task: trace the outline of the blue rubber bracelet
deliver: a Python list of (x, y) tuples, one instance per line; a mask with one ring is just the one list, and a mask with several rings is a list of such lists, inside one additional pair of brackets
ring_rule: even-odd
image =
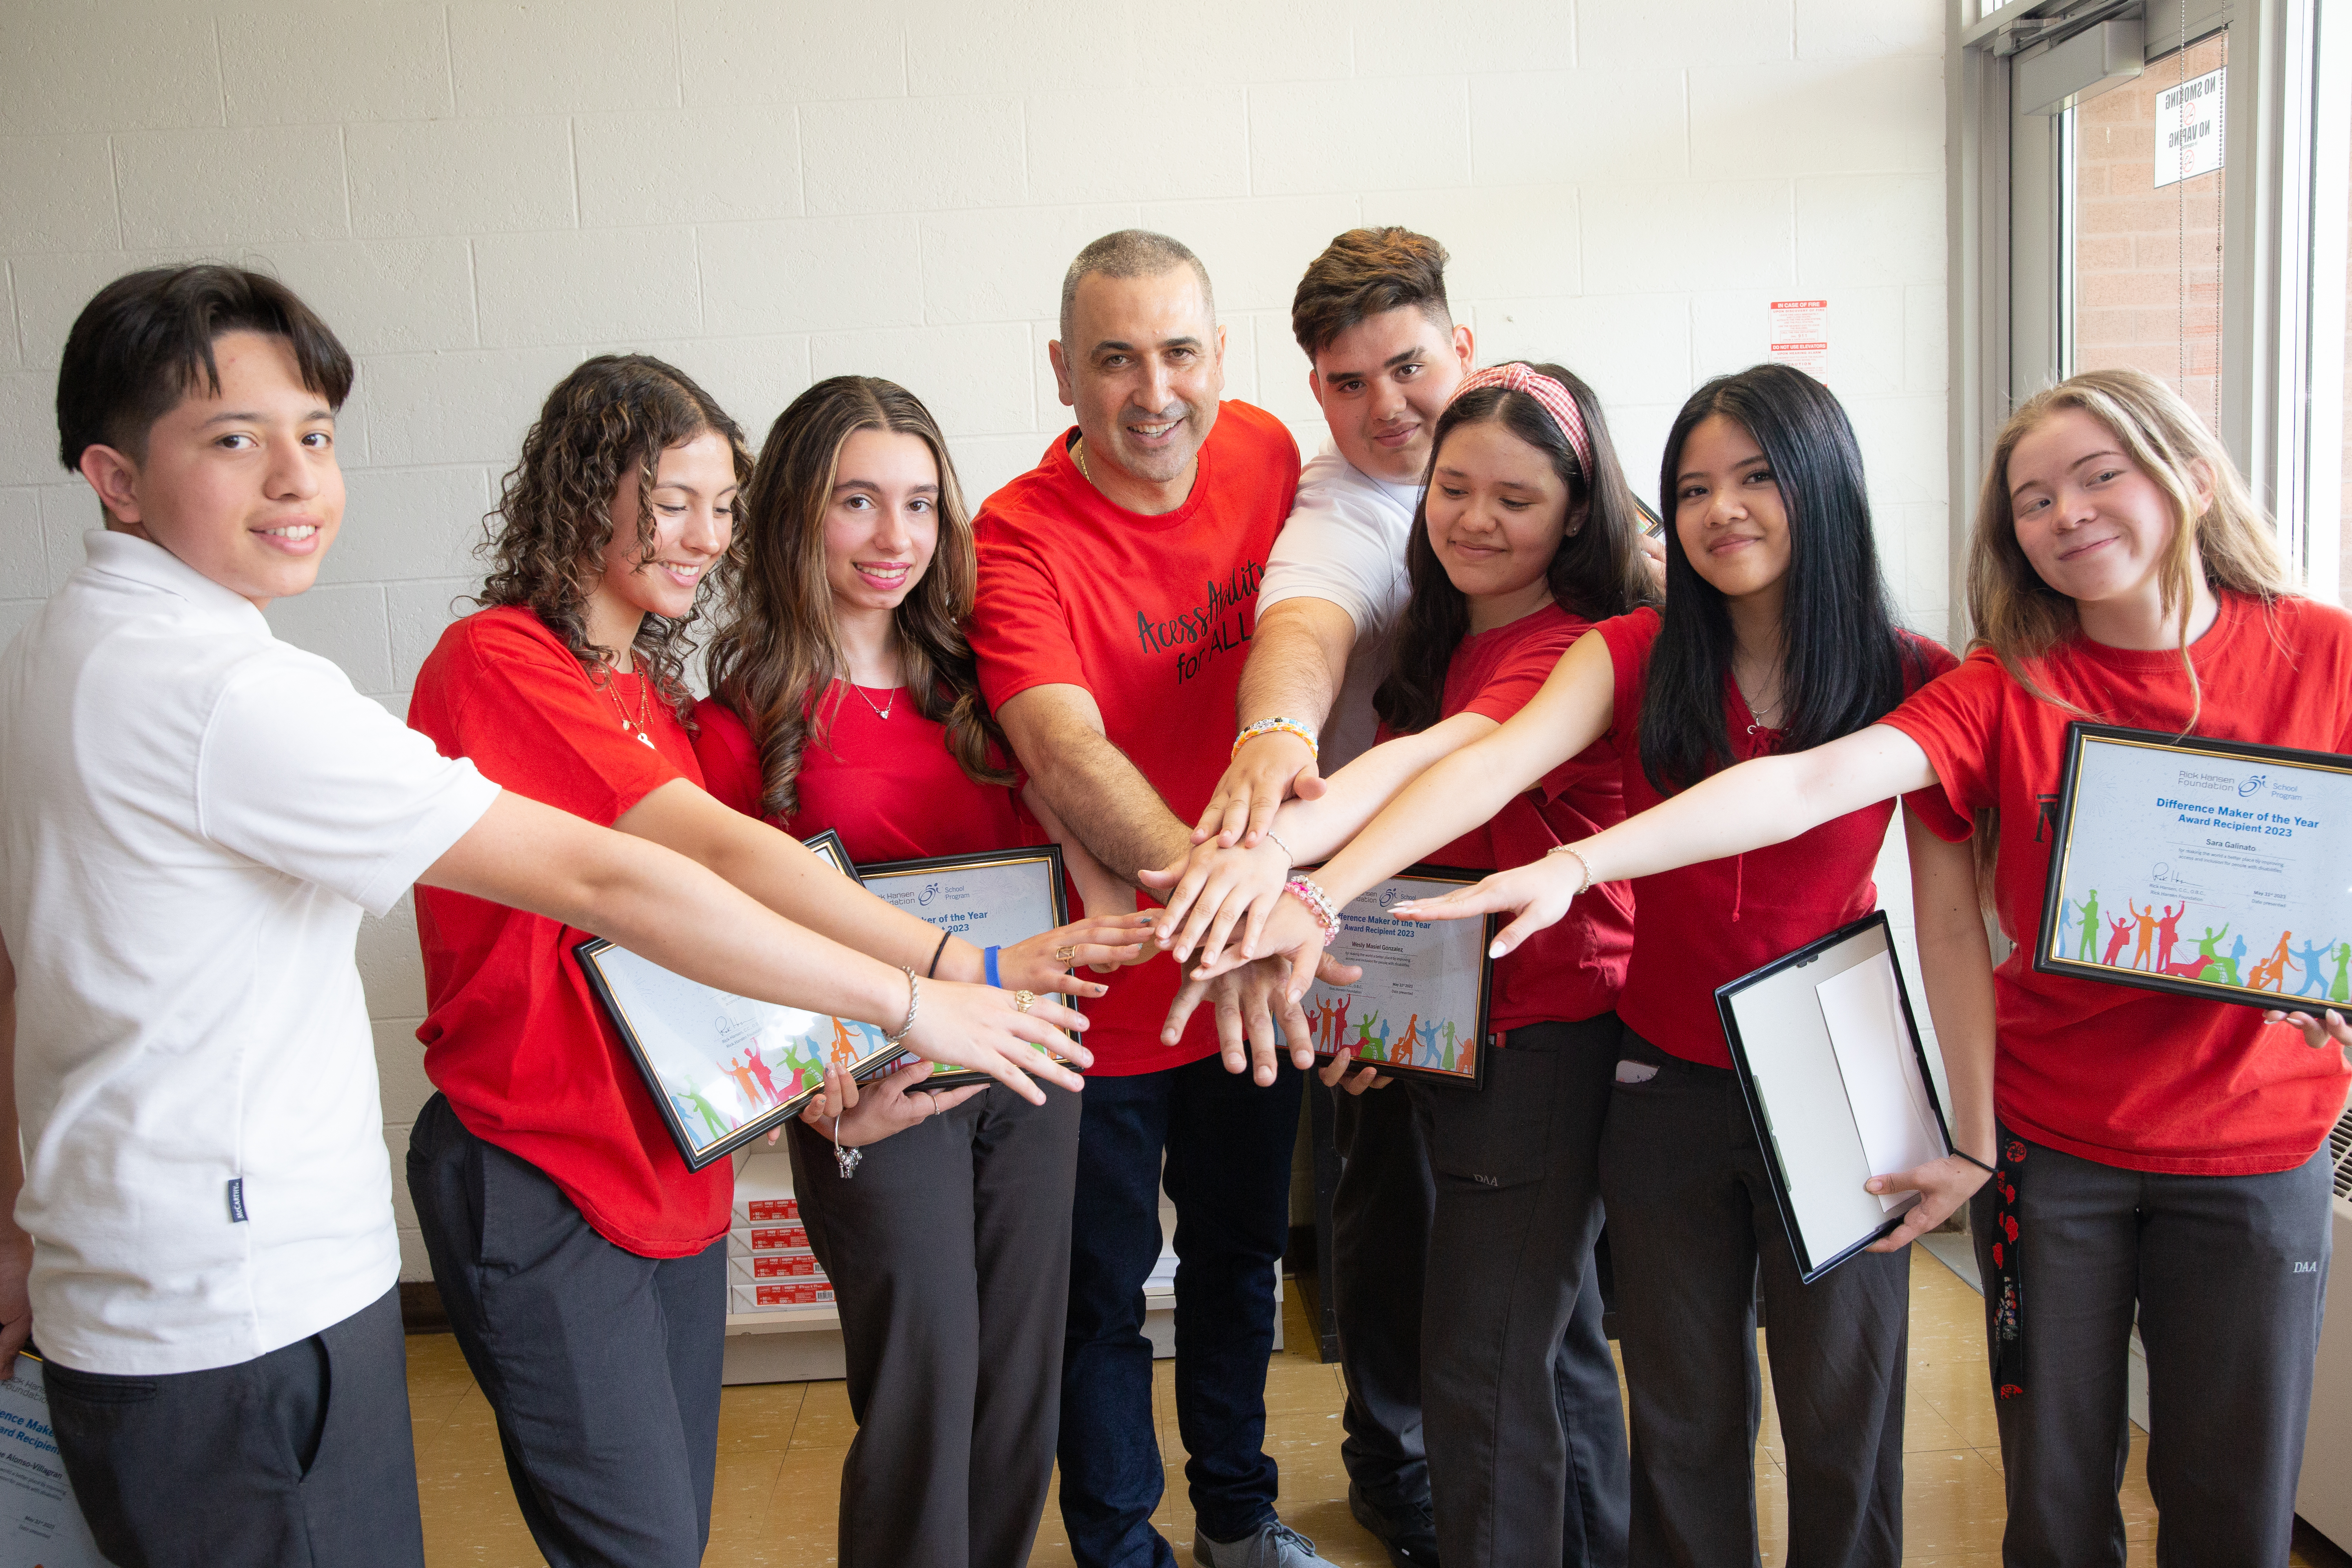
[(999, 968), (999, 947), (990, 946), (983, 950), (985, 983), (992, 987), (1002, 987)]

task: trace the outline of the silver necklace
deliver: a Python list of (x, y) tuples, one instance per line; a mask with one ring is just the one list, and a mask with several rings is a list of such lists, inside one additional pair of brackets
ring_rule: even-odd
[(839, 1142), (838, 1133), (839, 1115), (833, 1117), (833, 1139), (840, 1177), (845, 1181), (851, 1179), (863, 1157), (862, 1148), (853, 1146), (845, 1148)]
[(891, 689), (890, 700), (887, 704), (879, 707), (876, 706), (863, 689), (854, 681), (845, 680), (879, 720), (887, 721), (890, 717), (898, 697), (904, 689), (903, 686)]
[(1740, 687), (1735, 675), (1735, 687), (1750, 710), (1751, 721), (1746, 727), (1746, 733), (1751, 736), (1762, 730), (1768, 731), (1777, 728), (1773, 721), (1779, 717), (1782, 704), (1775, 703), (1767, 708), (1761, 706)]

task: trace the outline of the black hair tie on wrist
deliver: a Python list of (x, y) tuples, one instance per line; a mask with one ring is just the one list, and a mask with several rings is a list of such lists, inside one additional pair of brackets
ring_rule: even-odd
[(951, 933), (943, 931), (928, 969), (926, 977), (936, 978), (936, 969)]
[(1955, 1157), (1960, 1158), (1989, 1174), (1997, 1174), (1996, 1167), (1974, 1157), (1964, 1151), (1955, 1148), (1951, 1152)]

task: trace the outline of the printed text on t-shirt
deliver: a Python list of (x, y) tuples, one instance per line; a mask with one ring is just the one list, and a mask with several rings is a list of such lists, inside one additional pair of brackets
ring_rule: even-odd
[(1171, 652), (1174, 657), (1178, 685), (1201, 673), (1214, 654), (1242, 647), (1251, 639), (1255, 598), (1264, 574), (1262, 563), (1246, 560), (1236, 566), (1223, 584), (1213, 580), (1204, 584), (1204, 599), (1167, 619), (1155, 621), (1139, 609), (1136, 613), (1137, 634), (1143, 652)]

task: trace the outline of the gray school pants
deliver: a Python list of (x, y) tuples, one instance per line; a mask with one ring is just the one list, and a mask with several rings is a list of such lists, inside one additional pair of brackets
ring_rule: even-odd
[(697, 1568), (707, 1542), (715, 1470), (727, 1297), (726, 1238), (688, 1258), (641, 1258), (602, 1237), (544, 1172), (467, 1131), (438, 1093), (419, 1112), (407, 1159), (408, 1183), (441, 1296), (461, 1349), (494, 1415), (517, 1503), (541, 1552), (554, 1568)]
[(54, 1433), (78, 1501), (101, 1552), (123, 1568), (422, 1568), (424, 1558), (397, 1289), (313, 1336), (247, 1362), (189, 1373), (142, 1377), (89, 1373), (48, 1360), (43, 1370)]
[(1769, 1325), (1766, 1335), (1788, 1471), (1788, 1562), (1809, 1568), (1895, 1568), (1901, 1559), (1902, 1447), (1907, 1347), (1909, 1252), (1856, 1255), (1808, 1286), (1801, 1279), (1743, 1097), (1732, 1071), (1675, 1058), (1626, 1028), (1600, 1156), (1633, 1438), (1631, 1561), (1641, 1568), (1732, 1568), (1759, 1562), (1753, 1465), (1761, 1409), (1754, 1301), (1759, 1277)]
[[(2159, 1511), (2157, 1561), (2166, 1568), (2228, 1568), (2287, 1562), (2331, 1243), (2330, 1179), (2325, 1146), (2302, 1166), (2273, 1174), (2229, 1177), (2147, 1173), (2089, 1162), (2001, 1133), (2015, 1163), (2024, 1375), (2021, 1394), (1996, 1400), (2009, 1505), (2002, 1558), (2009, 1568), (2121, 1568), (2126, 1554), (2118, 1496), (2130, 1442), (2126, 1385), (2128, 1339), (2137, 1315), (2149, 1375), (2148, 1483)], [(1992, 1281), (1996, 1194), (1990, 1182), (1976, 1196), (1970, 1220), (1983, 1279)], [(1988, 1333), (1995, 1332), (1996, 1291), (1987, 1289)]]
[(867, 1149), (851, 1179), (843, 1180), (830, 1139), (797, 1121), (787, 1135), (801, 1210), (813, 1248), (833, 1284), (843, 1326), (848, 1395), (859, 1427), (841, 1469), (837, 1552), (842, 1568), (1013, 1568), (1028, 1561), (1055, 1465), (1081, 1095), (1046, 1087), (1047, 1104), (1037, 1108), (999, 1084)]
[(1517, 1028), (1486, 1056), (1485, 1087), (1475, 1091), (1417, 1082), (1411, 1089), (1429, 1117), (1436, 1190), (1423, 1311), (1423, 1372), (1440, 1559), (1449, 1568), (1517, 1568), (1550, 1563), (1579, 1568), (1622, 1568), (1627, 1560), (1628, 1463), (1622, 1413), (1591, 1256), (1601, 1221), (1597, 1163), (1621, 1027), (1613, 1012), (1591, 1019)]
[(1318, 1085), (1307, 1092), (1330, 1094), (1335, 1101), (1335, 1142), (1344, 1163), (1332, 1200), (1333, 1295), (1344, 1384), (1342, 1460), (1351, 1481), (1381, 1513), (1394, 1519), (1431, 1506), (1431, 1486), (1424, 1438), (1421, 1357), (1423, 1280), (1434, 1195), (1425, 1131), (1413, 1097), (1399, 1087), (1357, 1096)]

